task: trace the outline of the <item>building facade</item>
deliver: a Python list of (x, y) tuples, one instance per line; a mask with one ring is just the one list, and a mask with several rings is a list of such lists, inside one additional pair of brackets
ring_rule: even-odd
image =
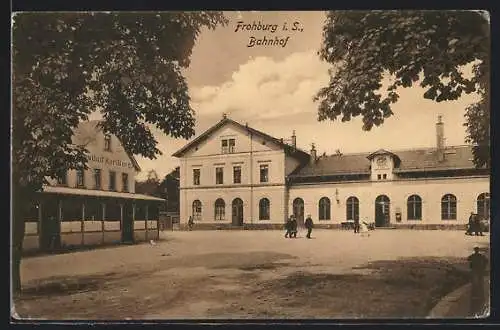
[(47, 178), (48, 183), (30, 207), (28, 218), (25, 221), (25, 231), (24, 250), (48, 250), (76, 246), (124, 242), (136, 242), (158, 238), (158, 206), (165, 201), (159, 198), (135, 193), (135, 177), (140, 169), (134, 157), (126, 152), (118, 138), (113, 135), (105, 135), (99, 127), (97, 121), (81, 122), (74, 132), (72, 143), (85, 146), (88, 151), (88, 169), (83, 171), (69, 170), (64, 176), (57, 179)]
[(314, 144), (309, 154), (297, 148), (295, 133), (289, 144), (225, 117), (221, 121), (173, 155), (180, 158), (180, 213), (181, 223), (186, 223), (191, 215), (199, 228), (230, 227), (281, 227), (290, 214), (295, 214), (300, 225), (309, 213), (319, 227), (336, 228), (347, 222), (357, 219), (383, 227), (434, 228), (438, 227), (461, 228), (467, 223), (470, 211), (489, 219), (489, 186), (490, 174), (489, 169), (476, 169), (472, 162), (471, 146), (444, 146), (444, 125), (439, 118), (436, 128), (436, 148), (430, 148), (390, 151), (381, 149), (372, 153), (340, 154), (317, 156)]

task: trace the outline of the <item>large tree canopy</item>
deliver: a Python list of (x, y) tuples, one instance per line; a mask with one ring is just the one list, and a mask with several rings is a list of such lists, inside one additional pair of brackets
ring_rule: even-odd
[[(391, 107), (398, 99), (398, 88), (410, 87), (416, 83), (425, 89), (424, 97), (438, 102), (457, 99), (464, 93), (478, 92), (481, 101), (466, 108), (466, 142), (473, 144), (474, 161), (477, 167), (490, 165), (489, 98), (490, 40), (489, 19), (482, 12), (472, 11), (333, 11), (328, 13), (323, 30), (323, 42), (319, 54), (321, 59), (333, 64), (334, 68), (330, 73), (330, 83), (320, 90), (314, 99), (319, 102), (319, 120), (336, 120), (349, 121), (351, 117), (362, 116), (364, 131), (380, 125), (393, 114)], [(473, 76), (465, 75), (462, 68), (469, 64), (473, 65)], [(386, 90), (382, 90), (384, 77), (391, 78)]]
[[(161, 153), (149, 126), (154, 125), (166, 134), (176, 137), (190, 138), (194, 133), (194, 111), (191, 107), (187, 84), (180, 70), (189, 65), (193, 47), (202, 28), (214, 29), (218, 24), (228, 24), (221, 12), (111, 13), (81, 13), (21, 13), (13, 16), (13, 153), (12, 157), (14, 212), (14, 259), (17, 269), (24, 233), (23, 210), (33, 193), (42, 189), (46, 177), (57, 177), (70, 169), (86, 167), (85, 147), (72, 144), (73, 129), (93, 111), (101, 111), (103, 118), (102, 127), (105, 132), (115, 134), (122, 142), (129, 153), (151, 158)], [(19, 276), (14, 274), (14, 289), (19, 290)]]

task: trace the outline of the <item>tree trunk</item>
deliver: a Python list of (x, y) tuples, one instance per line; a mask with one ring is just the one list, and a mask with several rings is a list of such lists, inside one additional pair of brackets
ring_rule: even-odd
[(12, 216), (12, 282), (12, 289), (15, 295), (16, 294), (20, 293), (21, 289), (21, 270), (20, 270), (22, 254), (23, 243), (25, 231), (24, 218), (24, 212), (27, 208), (27, 204), (23, 201), (29, 203), (29, 199), (27, 195), (22, 193), (25, 190), (18, 187), (13, 187)]

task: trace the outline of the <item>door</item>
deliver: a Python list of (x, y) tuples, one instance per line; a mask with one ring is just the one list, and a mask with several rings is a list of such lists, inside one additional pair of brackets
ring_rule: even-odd
[(304, 227), (304, 201), (300, 198), (296, 198), (293, 202), (293, 214), (295, 217), (297, 221), (297, 226), (300, 227)]
[(375, 226), (377, 227), (381, 227), (388, 226), (390, 223), (390, 217), (389, 219), (390, 211), (390, 200), (387, 196), (383, 195), (381, 195), (376, 198), (375, 203)]
[(130, 243), (134, 241), (133, 232), (133, 205), (130, 203), (126, 204), (123, 204), (123, 208), (122, 229), (122, 242), (125, 242)]
[(41, 249), (45, 251), (49, 251), (60, 247), (61, 241), (60, 232), (59, 209), (59, 200), (55, 198), (48, 198), (42, 202), (42, 213), (41, 234), (40, 241)]
[(237, 226), (242, 226), (243, 224), (243, 201), (239, 198), (237, 198), (233, 200), (232, 205), (232, 225)]

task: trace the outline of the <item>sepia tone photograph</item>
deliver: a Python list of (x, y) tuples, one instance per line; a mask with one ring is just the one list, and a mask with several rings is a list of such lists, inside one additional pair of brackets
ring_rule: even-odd
[(11, 228), (11, 321), (144, 320), (213, 320), (280, 320), (447, 319), (488, 318), (490, 311), (490, 18), (487, 11), (375, 10), (366, 11), (344, 10), (338, 11), (38, 12), (12, 13)]

